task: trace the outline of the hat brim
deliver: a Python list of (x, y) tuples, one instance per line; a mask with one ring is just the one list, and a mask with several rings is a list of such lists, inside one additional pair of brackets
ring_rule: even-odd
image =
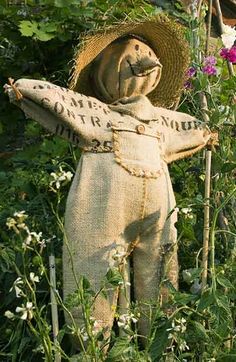
[(147, 95), (150, 100), (154, 105), (162, 107), (171, 108), (177, 101), (183, 88), (183, 84), (186, 78), (186, 71), (189, 64), (189, 49), (188, 44), (184, 37), (183, 29), (181, 25), (175, 22), (175, 20), (162, 15), (137, 22), (127, 22), (111, 26), (86, 35), (81, 38), (78, 51), (75, 58), (75, 62), (69, 88), (88, 96), (96, 96), (91, 80), (92, 62), (102, 50), (115, 40), (127, 34), (137, 35), (146, 39), (149, 44), (157, 55), (160, 61), (163, 66), (161, 79), (158, 85), (152, 92)]

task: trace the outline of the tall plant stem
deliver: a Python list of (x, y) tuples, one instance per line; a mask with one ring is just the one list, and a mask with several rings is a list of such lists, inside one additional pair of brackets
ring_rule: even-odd
[[(211, 178), (211, 164), (212, 154), (211, 147), (208, 147), (205, 154), (205, 188), (204, 197), (205, 201), (204, 206), (204, 218), (203, 239), (202, 262), (203, 273), (202, 271), (202, 290), (203, 292), (207, 284), (208, 262), (209, 249), (210, 227), (210, 200)], [(206, 32), (205, 55), (208, 55), (211, 30), (211, 26), (212, 18), (211, 14), (212, 10), (212, 0), (209, 0), (209, 11)], [(205, 93), (201, 91), (200, 96), (200, 103), (203, 115), (203, 120), (207, 123), (209, 122), (209, 118), (207, 113), (208, 109), (207, 99)], [(198, 12), (200, 21), (201, 10), (199, 7)], [(199, 57), (201, 59), (201, 53)]]

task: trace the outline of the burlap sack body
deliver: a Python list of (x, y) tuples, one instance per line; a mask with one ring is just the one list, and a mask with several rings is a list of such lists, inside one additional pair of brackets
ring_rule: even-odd
[[(94, 98), (85, 96), (43, 81), (21, 79), (16, 84), (23, 96), (21, 101), (15, 102), (13, 90), (8, 90), (10, 98), (29, 116), (51, 131), (73, 142), (84, 150), (81, 157), (67, 200), (65, 219), (65, 230), (66, 236), (63, 248), (63, 258), (64, 298), (77, 289), (75, 277), (87, 276), (95, 291), (99, 290), (101, 281), (109, 268), (114, 264), (113, 255), (118, 251), (126, 251), (131, 243), (136, 244), (132, 253), (134, 276), (134, 295), (138, 301), (157, 300), (161, 279), (166, 275), (174, 285), (177, 285), (178, 271), (175, 222), (176, 222), (176, 212), (172, 212), (175, 206), (175, 200), (166, 163), (192, 154), (204, 146), (210, 137), (210, 132), (204, 124), (189, 115), (152, 106), (149, 100), (144, 96), (123, 99), (115, 104), (108, 106)], [(117, 293), (110, 293), (108, 299), (99, 296), (95, 301), (93, 316), (104, 326), (112, 326), (113, 316), (111, 305), (117, 304)], [(147, 334), (148, 323), (143, 319), (140, 325), (141, 333)], [(81, 314), (76, 310), (72, 312), (77, 321), (82, 325)]]

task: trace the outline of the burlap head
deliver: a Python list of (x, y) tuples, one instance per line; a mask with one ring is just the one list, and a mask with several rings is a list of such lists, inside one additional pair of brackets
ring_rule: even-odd
[(83, 94), (90, 96), (96, 96), (91, 79), (92, 64), (94, 60), (102, 50), (115, 40), (127, 34), (131, 34), (139, 36), (145, 39), (152, 48), (163, 66), (161, 79), (158, 85), (152, 92), (148, 94), (148, 97), (154, 105), (162, 107), (171, 108), (178, 99), (182, 90), (186, 72), (189, 62), (189, 50), (188, 45), (185, 39), (182, 26), (174, 20), (162, 15), (135, 22), (132, 21), (118, 24), (98, 30), (92, 33), (82, 36), (80, 42), (78, 51), (75, 57), (75, 63), (73, 68), (73, 72), (70, 83), (70, 88)]

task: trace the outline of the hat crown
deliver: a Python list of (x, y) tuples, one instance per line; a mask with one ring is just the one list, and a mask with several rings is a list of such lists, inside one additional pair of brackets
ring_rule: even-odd
[(178, 100), (183, 87), (184, 82), (186, 79), (186, 72), (189, 65), (190, 57), (189, 45), (185, 39), (183, 28), (175, 19), (162, 14), (156, 16), (139, 19), (135, 21), (128, 21), (116, 23), (115, 25), (107, 26), (91, 32), (86, 35), (82, 35), (76, 56), (70, 83), (70, 87), (74, 90), (89, 96), (98, 96), (94, 91), (94, 85), (91, 81), (91, 69), (94, 59), (110, 44), (118, 39), (132, 35), (138, 39), (144, 39), (154, 51), (157, 55), (162, 65), (162, 73), (160, 81), (157, 87), (147, 95), (153, 105), (168, 108), (172, 108)]

